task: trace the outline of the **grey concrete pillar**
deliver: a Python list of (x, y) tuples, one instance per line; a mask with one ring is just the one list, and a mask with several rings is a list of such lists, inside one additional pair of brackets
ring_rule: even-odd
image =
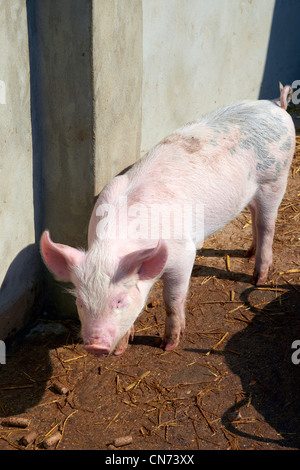
[[(139, 157), (141, 126), (142, 64), (142, 0), (28, 0), (30, 31), (32, 87), (35, 116), (33, 124), (33, 136), (35, 159), (40, 162), (40, 192), (42, 201), (39, 229), (49, 228), (53, 241), (86, 248), (88, 223), (94, 202), (94, 197), (112, 177)], [(45, 272), (44, 297), (45, 309), (55, 310), (60, 316), (69, 315), (74, 311), (74, 302), (52, 278), (49, 274)]]

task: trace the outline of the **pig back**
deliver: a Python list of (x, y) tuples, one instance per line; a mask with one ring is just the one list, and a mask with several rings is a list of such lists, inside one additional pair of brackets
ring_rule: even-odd
[(162, 212), (175, 205), (180, 209), (178, 213), (182, 216), (184, 207), (189, 207), (199, 220), (192, 226), (190, 234), (186, 231), (186, 236), (192, 238), (196, 244), (222, 227), (237, 216), (253, 198), (258, 190), (265, 184), (276, 184), (285, 179), (294, 150), (295, 140), (295, 130), (291, 119), (287, 112), (270, 101), (240, 101), (221, 108), (205, 116), (201, 120), (187, 124), (164, 139), (131, 167), (125, 175), (126, 183), (120, 196), (125, 197), (128, 206), (138, 204), (146, 209), (147, 215), (152, 208), (160, 208)]

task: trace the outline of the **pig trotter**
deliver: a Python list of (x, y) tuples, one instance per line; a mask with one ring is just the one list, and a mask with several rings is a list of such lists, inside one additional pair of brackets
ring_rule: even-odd
[(116, 355), (120, 355), (124, 353), (127, 348), (128, 344), (129, 339), (130, 340), (132, 341), (134, 337), (134, 326), (132, 326), (129, 330), (118, 343), (116, 349), (115, 349), (113, 354)]
[(268, 276), (268, 272), (269, 268), (259, 271), (261, 272), (256, 272), (256, 270), (254, 270), (253, 276), (251, 282), (254, 285), (259, 286), (265, 284), (266, 280), (267, 281)]
[(181, 337), (183, 336), (184, 332), (184, 328), (179, 330), (181, 331), (180, 332), (174, 335), (169, 336), (168, 337), (166, 333), (160, 345), (160, 348), (164, 349), (165, 351), (169, 351), (174, 349), (178, 346), (180, 338)]

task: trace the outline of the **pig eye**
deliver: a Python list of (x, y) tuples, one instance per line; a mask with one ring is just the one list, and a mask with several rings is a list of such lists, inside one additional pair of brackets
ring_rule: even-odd
[(125, 296), (120, 296), (120, 297), (115, 299), (112, 304), (112, 308), (118, 310), (116, 309), (121, 309), (125, 307), (127, 305), (126, 298)]

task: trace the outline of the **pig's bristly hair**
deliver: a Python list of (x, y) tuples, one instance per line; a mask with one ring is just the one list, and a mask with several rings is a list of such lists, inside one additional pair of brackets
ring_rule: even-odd
[(76, 279), (76, 287), (73, 292), (88, 308), (91, 315), (95, 314), (101, 308), (101, 304), (106, 304), (109, 290), (109, 285), (112, 278), (117, 267), (118, 259), (112, 255), (113, 251), (107, 247), (107, 243), (104, 242), (100, 243), (96, 241), (87, 252), (84, 261), (80, 265), (75, 267), (73, 271)]

